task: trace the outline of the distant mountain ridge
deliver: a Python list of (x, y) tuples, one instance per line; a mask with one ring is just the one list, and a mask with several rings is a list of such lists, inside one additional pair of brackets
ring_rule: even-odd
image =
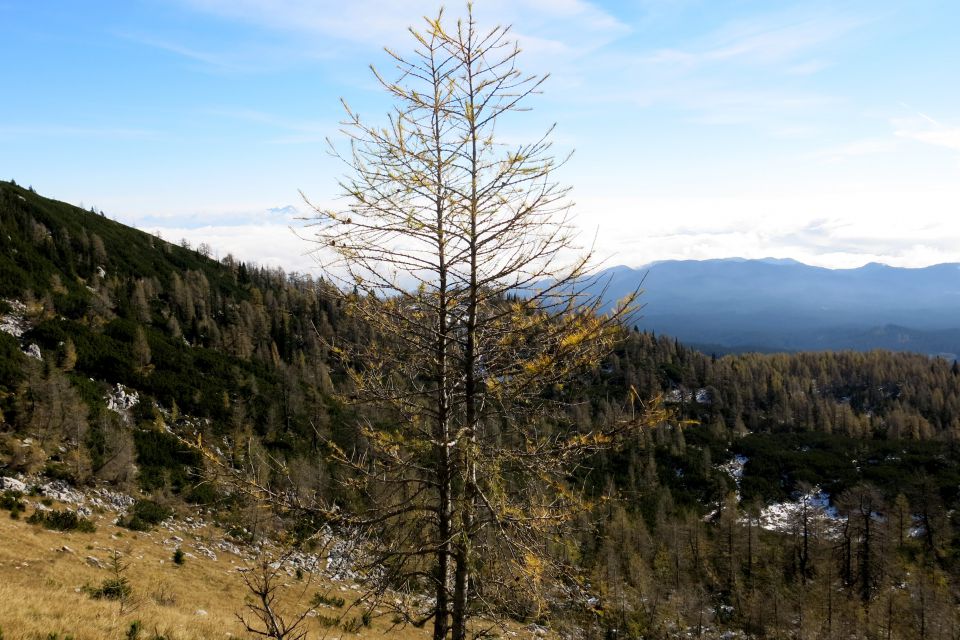
[(618, 266), (601, 272), (597, 287), (606, 285), (605, 300), (609, 305), (642, 283), (644, 308), (636, 323), (640, 328), (669, 334), (689, 343), (720, 351), (787, 351), (835, 349), (868, 350), (878, 348), (954, 356), (960, 352), (960, 263), (945, 263), (922, 268), (901, 268), (872, 263), (853, 269), (831, 269), (807, 265), (791, 259), (729, 259), (664, 261), (637, 268)]

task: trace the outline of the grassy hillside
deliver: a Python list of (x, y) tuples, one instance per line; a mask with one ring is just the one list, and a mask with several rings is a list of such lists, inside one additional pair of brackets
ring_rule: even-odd
[[(90, 533), (54, 531), (26, 522), (33, 509), (29, 508), (17, 519), (0, 516), (0, 631), (4, 640), (93, 640), (130, 639), (131, 627), (138, 624), (143, 640), (209, 640), (215, 638), (250, 636), (236, 617), (253, 598), (241, 579), (241, 571), (257, 566), (252, 548), (240, 544), (237, 554), (217, 547), (225, 532), (213, 525), (173, 520), (149, 532), (135, 532), (116, 525), (117, 513), (101, 511), (91, 517), (97, 530)], [(392, 638), (414, 640), (430, 636), (424, 629), (396, 629), (387, 615), (378, 616), (378, 608), (365, 626), (358, 611), (352, 608), (360, 588), (354, 581), (333, 581), (320, 573), (284, 574), (277, 601), (279, 611), (311, 611), (303, 628), (314, 638)], [(124, 601), (93, 597), (89, 593), (112, 579), (111, 560), (115, 551), (121, 554), (122, 564), (129, 566), (121, 575), (130, 583), (130, 596)], [(531, 637), (520, 626), (510, 626), (516, 638)], [(185, 553), (182, 565), (173, 562), (173, 554), (178, 547)], [(58, 510), (73, 506), (54, 502), (51, 507)], [(318, 593), (325, 602), (311, 605)], [(218, 549), (212, 558), (210, 548)]]

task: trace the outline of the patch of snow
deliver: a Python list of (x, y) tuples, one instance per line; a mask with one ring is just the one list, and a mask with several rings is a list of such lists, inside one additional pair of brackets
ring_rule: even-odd
[(735, 454), (731, 460), (721, 465), (718, 468), (729, 475), (734, 481), (739, 491), (739, 489), (743, 476), (745, 464), (748, 462), (748, 458), (740, 454)]
[(664, 403), (679, 403), (683, 402), (684, 398), (684, 393), (681, 389), (676, 388), (668, 390), (664, 397)]
[(664, 394), (664, 402), (673, 404), (693, 402), (706, 405), (712, 404), (713, 399), (709, 391), (705, 388), (700, 388), (695, 390), (691, 390), (684, 387), (679, 387), (671, 389)]
[(921, 524), (915, 524), (909, 528), (908, 532), (908, 536), (912, 538), (919, 538), (923, 537), (926, 533), (925, 527)]
[(760, 526), (767, 530), (783, 532), (790, 531), (800, 523), (806, 508), (807, 515), (814, 530), (822, 531), (828, 535), (834, 530), (837, 524), (842, 518), (837, 511), (830, 503), (830, 497), (818, 487), (813, 487), (809, 492), (798, 496), (793, 500), (770, 504), (761, 511), (760, 518)]
[(3, 300), (12, 307), (9, 313), (0, 316), (0, 331), (20, 339), (29, 327), (26, 320), (26, 308), (25, 304), (17, 300)]

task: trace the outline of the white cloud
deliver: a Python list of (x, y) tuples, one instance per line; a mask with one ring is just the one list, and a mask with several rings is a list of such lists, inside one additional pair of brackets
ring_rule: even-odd
[(800, 3), (783, 10), (769, 11), (748, 19), (733, 19), (708, 27), (699, 35), (688, 36), (682, 41), (652, 50), (644, 50), (642, 41), (634, 51), (622, 47), (590, 57), (593, 68), (616, 69), (615, 73), (600, 73), (589, 89), (572, 97), (576, 100), (620, 106), (628, 103), (645, 108), (681, 109), (690, 113), (689, 122), (714, 126), (744, 125), (776, 138), (797, 138), (817, 133), (848, 104), (842, 88), (817, 84), (811, 77), (834, 64), (834, 59), (854, 33), (877, 20), (868, 12), (844, 11), (828, 6)]
[(828, 62), (821, 60), (814, 59), (796, 63), (789, 66), (785, 69), (785, 74), (797, 76), (803, 76), (812, 75), (831, 66)]
[(337, 132), (341, 125), (333, 120), (308, 120), (292, 118), (256, 110), (248, 109), (228, 109), (210, 109), (205, 111), (213, 116), (232, 119), (266, 126), (284, 132), (265, 140), (270, 144), (289, 144), (322, 143)]
[(235, 74), (263, 74), (290, 67), (303, 62), (332, 59), (338, 54), (328, 39), (300, 40), (293, 42), (289, 40), (275, 41), (268, 39), (245, 40), (241, 43), (231, 42), (219, 45), (213, 42), (204, 41), (194, 45), (184, 43), (181, 36), (165, 36), (128, 31), (113, 32), (119, 38), (179, 56), (193, 63), (195, 67), (207, 72), (226, 75)]
[(691, 197), (584, 198), (577, 208), (580, 226), (591, 236), (599, 226), (597, 240), (598, 254), (610, 263), (636, 266), (663, 259), (701, 259), (738, 256), (747, 258), (790, 257), (812, 264), (830, 267), (850, 267), (876, 260), (898, 266), (922, 266), (937, 262), (960, 262), (960, 225), (954, 213), (960, 208), (960, 184), (937, 190), (907, 190), (853, 189), (822, 193), (784, 192), (765, 195), (746, 194)]
[(868, 22), (864, 17), (831, 11), (790, 9), (782, 12), (769, 14), (752, 19), (731, 21), (699, 40), (682, 47), (662, 49), (649, 58), (651, 62), (692, 67), (735, 61), (752, 65), (772, 65), (790, 62), (788, 69), (794, 73), (812, 73), (828, 64), (822, 60), (797, 60), (811, 50), (839, 39)]
[[(302, 0), (181, 0), (188, 6), (199, 11), (272, 29), (337, 40), (373, 47), (406, 45), (410, 42), (407, 27), (423, 27), (423, 16), (434, 17), (440, 5), (436, 0), (401, 2), (393, 0), (355, 0), (337, 3)], [(580, 46), (585, 42), (595, 44), (629, 32), (628, 27), (607, 12), (584, 0), (488, 0), (475, 6), (475, 15), (481, 25), (513, 24), (527, 36), (530, 51), (553, 51), (558, 46), (569, 47)], [(464, 14), (464, 6), (449, 6), (446, 13), (451, 19)]]
[(956, 151), (960, 151), (960, 126), (947, 125), (924, 114), (918, 114), (918, 117), (907, 119), (895, 119), (892, 124), (896, 130), (895, 134), (900, 137), (935, 146), (944, 147)]
[(292, 225), (296, 226), (309, 210), (306, 204), (302, 202), (298, 204), (289, 204), (258, 208), (253, 208), (238, 206), (227, 206), (188, 211), (167, 210), (162, 212), (142, 213), (138, 215), (124, 214), (120, 221), (145, 230), (161, 229), (236, 228), (247, 226), (254, 228), (262, 224), (287, 226)]
[(814, 159), (819, 159), (829, 163), (836, 163), (853, 158), (888, 153), (896, 151), (898, 147), (896, 139), (890, 138), (872, 137), (856, 140), (835, 146), (810, 154)]
[(276, 267), (317, 276), (321, 275), (314, 258), (309, 253), (312, 247), (308, 241), (298, 236), (296, 230), (303, 227), (279, 223), (259, 223), (261, 224), (208, 225), (197, 227), (169, 226), (138, 226), (145, 231), (160, 235), (167, 241), (178, 243), (184, 238), (194, 247), (206, 242), (213, 250), (214, 257), (221, 258), (229, 254), (242, 261), (253, 262), (263, 266)]

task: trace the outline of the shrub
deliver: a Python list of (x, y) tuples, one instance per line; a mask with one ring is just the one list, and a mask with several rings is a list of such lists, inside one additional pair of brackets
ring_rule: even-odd
[[(10, 518), (17, 519), (22, 511), (26, 509), (26, 503), (21, 500), (22, 496), (22, 492), (11, 490), (5, 490), (0, 496), (0, 508), (10, 511)], [(0, 634), (0, 640), (2, 640), (2, 634)]]
[(123, 561), (120, 551), (114, 550), (111, 555), (109, 563), (109, 569), (112, 575), (97, 588), (85, 588), (92, 598), (118, 601), (121, 615), (137, 605), (132, 599), (132, 588), (128, 580), (124, 575), (129, 565)]
[(77, 480), (76, 476), (72, 468), (68, 465), (62, 462), (51, 461), (47, 463), (44, 469), (43, 474), (50, 479), (63, 481), (69, 484), (76, 484)]
[(67, 510), (54, 510), (50, 511), (35, 511), (28, 519), (29, 524), (38, 524), (48, 529), (60, 531), (75, 531), (85, 533), (92, 533), (96, 531), (95, 525), (89, 520), (79, 515), (75, 512)]
[(175, 564), (179, 566), (184, 564), (185, 560), (185, 555), (183, 551), (180, 547), (177, 547), (173, 554), (172, 559)]
[(142, 628), (142, 624), (140, 620), (136, 620), (131, 623), (126, 635), (126, 640), (139, 640)]
[(161, 584), (152, 595), (154, 602), (159, 605), (167, 607), (177, 605), (177, 598), (175, 593), (171, 591), (167, 585)]
[(342, 608), (345, 604), (344, 598), (334, 595), (329, 595), (318, 592), (312, 597), (311, 606), (315, 607), (322, 606), (327, 606), (337, 608)]
[(148, 531), (154, 526), (160, 523), (172, 515), (173, 511), (169, 508), (151, 500), (141, 499), (136, 501), (132, 509), (127, 515), (118, 520), (117, 524), (132, 530), (139, 531)]
[(115, 600), (121, 600), (129, 597), (132, 593), (132, 589), (127, 578), (122, 576), (118, 578), (111, 578), (106, 580), (98, 587), (89, 589), (90, 596), (95, 599)]
[(358, 633), (363, 626), (365, 626), (360, 618), (356, 617), (353, 617), (343, 623), (342, 626), (343, 630), (347, 633)]
[(178, 493), (194, 484), (190, 471), (202, 465), (200, 454), (184, 446), (182, 442), (173, 435), (153, 430), (140, 430), (133, 433), (137, 454), (137, 462), (140, 467), (138, 479), (142, 489), (146, 491), (167, 487)]
[(320, 614), (318, 614), (315, 619), (318, 624), (324, 627), (335, 627), (339, 625), (339, 620), (337, 617), (327, 616)]

